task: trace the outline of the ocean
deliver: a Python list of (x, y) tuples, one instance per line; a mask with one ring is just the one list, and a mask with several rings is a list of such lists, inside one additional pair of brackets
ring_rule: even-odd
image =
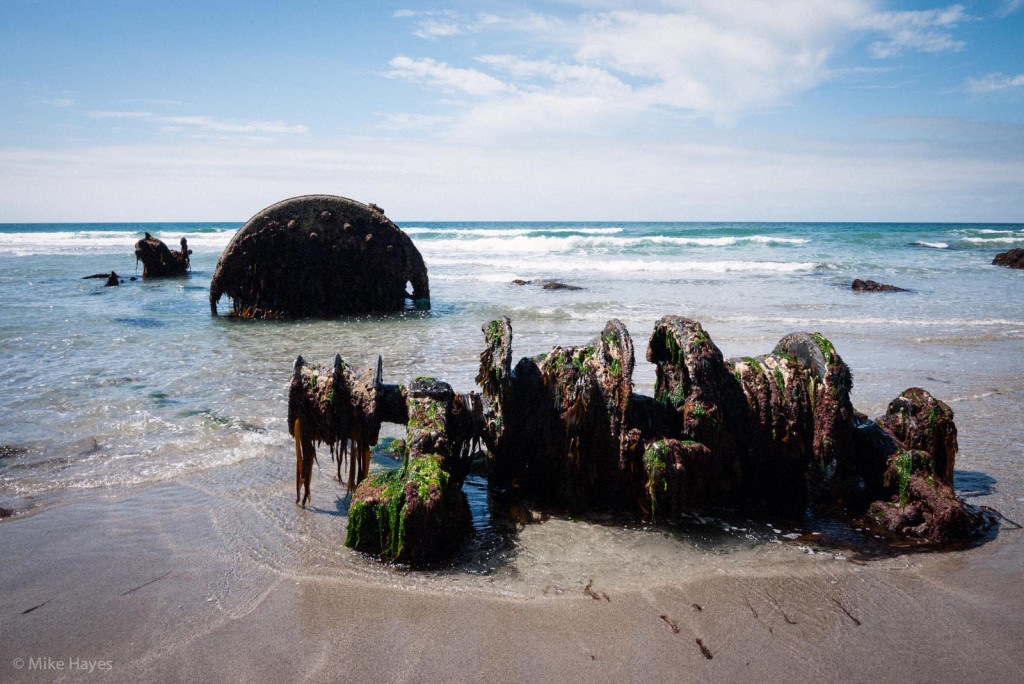
[[(486, 481), (476, 474), (467, 483), (477, 533), (450, 565), (422, 573), (384, 567), (342, 546), (347, 499), (324, 452), (313, 479), (313, 507), (304, 512), (294, 506), (294, 447), (285, 423), (288, 382), (295, 356), (326, 363), (338, 352), (351, 365), (366, 367), (382, 356), (385, 382), (405, 383), (418, 376), (434, 376), (465, 392), (473, 389), (486, 321), (505, 315), (513, 321), (513, 359), (592, 340), (611, 317), (626, 323), (637, 351), (636, 392), (652, 394), (655, 369), (642, 358), (655, 320), (669, 313), (698, 319), (727, 357), (768, 353), (782, 336), (793, 331), (822, 332), (854, 371), (854, 407), (874, 417), (906, 387), (922, 386), (953, 407), (961, 437), (955, 488), (973, 504), (993, 506), (1009, 518), (1024, 518), (1024, 448), (1018, 423), (1024, 394), (1024, 273), (990, 265), (995, 253), (1024, 245), (1024, 225), (803, 223), (453, 222), (398, 221), (419, 248), (429, 269), (432, 309), (332, 320), (246, 321), (210, 316), (208, 285), (218, 257), (241, 223), (85, 224), (0, 224), (0, 505), (22, 519), (74, 502), (101, 511), (131, 505), (118, 524), (129, 526), (158, 518), (168, 507), (193, 507), (230, 554), (279, 572), (358, 576), (384, 582), (423, 582), (526, 595), (598, 575), (608, 587), (731, 567), (738, 572), (761, 563), (836, 563), (849, 558), (849, 549), (815, 544), (808, 523), (702, 519), (689, 526), (649, 526), (639, 521), (553, 516), (530, 526), (491, 519)], [(183, 236), (193, 251), (190, 276), (142, 282), (132, 247), (146, 230), (175, 248)], [(901, 293), (852, 293), (853, 278), (871, 279), (908, 289)], [(115, 289), (83, 276), (112, 270), (126, 280)], [(544, 279), (576, 286), (578, 290), (544, 290)], [(385, 455), (374, 455), (374, 468), (395, 467)], [(401, 437), (402, 430), (392, 425), (382, 436)]]

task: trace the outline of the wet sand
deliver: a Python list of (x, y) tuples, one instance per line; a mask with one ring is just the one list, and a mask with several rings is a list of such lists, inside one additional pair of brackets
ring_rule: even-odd
[[(770, 564), (696, 573), (692, 580), (637, 587), (567, 584), (528, 597), (441, 584), (415, 583), (394, 574), (333, 576), (319, 563), (285, 565), (255, 536), (240, 543), (227, 520), (233, 515), (231, 499), (200, 483), (164, 483), (103, 497), (89, 497), (1, 524), (0, 677), (3, 681), (99, 680), (110, 681), (609, 681), (1013, 681), (1024, 668), (1020, 637), (1024, 623), (1024, 587), (1019, 571), (1024, 533), (1007, 524), (987, 543), (960, 552), (905, 555), (879, 561), (848, 561), (798, 567)], [(335, 516), (296, 512), (297, 524), (336, 525)]]

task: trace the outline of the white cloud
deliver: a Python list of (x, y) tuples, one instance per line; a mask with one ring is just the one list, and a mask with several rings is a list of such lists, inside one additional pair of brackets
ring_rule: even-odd
[(517, 84), (517, 88), (523, 90), (531, 90), (530, 81), (541, 81), (561, 91), (569, 91), (592, 95), (604, 94), (618, 96), (627, 95), (632, 89), (619, 78), (607, 71), (593, 66), (543, 60), (530, 60), (511, 55), (485, 55), (478, 58), (479, 62), (508, 74)]
[(300, 124), (289, 124), (279, 121), (250, 121), (246, 122), (224, 121), (205, 116), (166, 116), (157, 117), (157, 121), (167, 126), (201, 129), (207, 131), (230, 133), (242, 133), (249, 134), (253, 133), (270, 134), (304, 134), (308, 132), (308, 127)]
[(691, 3), (687, 12), (661, 14), (631, 11), (603, 13), (589, 16), (577, 37), (576, 57), (584, 62), (596, 62), (638, 80), (637, 95), (646, 106), (668, 106), (726, 119), (744, 111), (780, 105), (793, 96), (816, 85), (827, 77), (826, 63), (842, 33), (861, 8), (860, 2), (779, 2), (770, 7), (733, 2)]
[(399, 19), (416, 19), (417, 27), (412, 34), (422, 38), (430, 39), (454, 36), (467, 32), (467, 28), (460, 22), (458, 14), (451, 10), (417, 10), (404, 9), (394, 12), (392, 16)]
[(859, 28), (882, 33), (885, 37), (870, 44), (869, 49), (873, 56), (880, 58), (895, 57), (908, 50), (932, 53), (963, 50), (965, 43), (954, 38), (952, 32), (956, 27), (973, 19), (966, 12), (964, 6), (957, 4), (941, 9), (892, 12), (877, 12), (864, 17), (858, 24)]
[(89, 112), (88, 117), (95, 119), (118, 119), (151, 121), (161, 126), (162, 130), (173, 132), (196, 130), (208, 132), (239, 134), (304, 134), (308, 132), (308, 127), (300, 124), (290, 124), (279, 121), (239, 121), (221, 120), (206, 116), (163, 116), (147, 111), (125, 110), (98, 110)]
[(380, 115), (381, 119), (375, 124), (375, 129), (387, 131), (401, 131), (431, 129), (452, 122), (452, 117), (440, 115), (430, 115), (410, 113), (385, 113)]
[(390, 61), (391, 71), (387, 72), (387, 76), (419, 82), (438, 87), (447, 92), (460, 92), (472, 95), (482, 96), (511, 91), (511, 86), (494, 77), (474, 69), (452, 67), (445, 63), (430, 58), (414, 59), (400, 55)]
[(1003, 90), (1024, 87), (1024, 74), (1019, 74), (1015, 76), (1009, 76), (998, 73), (991, 73), (979, 79), (970, 79), (967, 86), (968, 90), (975, 93), (988, 93)]
[(501, 15), (490, 13), (481, 13), (470, 17), (451, 10), (400, 10), (391, 15), (396, 19), (415, 19), (416, 26), (412, 33), (418, 37), (428, 39), (448, 38), (453, 36), (477, 34), (483, 31), (501, 29), (509, 31), (549, 31), (560, 23), (557, 18), (537, 13), (520, 11), (509, 15)]
[[(649, 10), (585, 10), (568, 18), (532, 13), (508, 15), (478, 15), (470, 19), (447, 13), (443, 21), (458, 24), (457, 34), (493, 31), (503, 42), (523, 45), (519, 53), (483, 54), (474, 58), (479, 68), (463, 68), (430, 58), (395, 57), (389, 75), (423, 83), (448, 93), (459, 92), (478, 96), (479, 100), (462, 104), (465, 115), (456, 124), (476, 136), (485, 133), (485, 126), (528, 130), (536, 124), (546, 131), (560, 126), (574, 131), (583, 122), (608, 116), (613, 124), (629, 116), (667, 109), (727, 122), (748, 111), (779, 106), (829, 77), (827, 60), (856, 23), (870, 12), (867, 0), (780, 0), (770, 3), (751, 3), (740, 0), (691, 0), (657, 3)], [(402, 12), (402, 16), (422, 21), (436, 19), (436, 13)], [(540, 53), (544, 59), (524, 56)]]
[(95, 119), (156, 119), (157, 115), (151, 112), (145, 111), (138, 111), (130, 110), (126, 111), (118, 110), (96, 110), (88, 113), (89, 117)]

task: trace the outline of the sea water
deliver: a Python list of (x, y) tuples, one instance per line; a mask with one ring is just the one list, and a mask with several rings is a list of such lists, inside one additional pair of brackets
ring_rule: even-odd
[[(472, 391), (484, 340), (480, 326), (502, 315), (513, 321), (513, 360), (561, 346), (587, 343), (614, 317), (631, 330), (637, 355), (635, 391), (652, 394), (655, 370), (643, 358), (656, 319), (672, 313), (698, 319), (727, 357), (767, 353), (787, 332), (820, 332), (830, 339), (854, 373), (853, 405), (874, 416), (905, 388), (921, 385), (954, 407), (961, 436), (956, 489), (977, 503), (997, 503), (1011, 515), (1024, 504), (1024, 452), (1018, 424), (1024, 389), (1024, 273), (990, 265), (995, 253), (1024, 245), (1024, 225), (776, 223), (474, 223), (401, 221), (429, 268), (432, 309), (330, 320), (244, 321), (210, 315), (208, 292), (214, 265), (239, 223), (0, 225), (0, 446), (0, 505), (24, 516), (69, 502), (104, 502), (177, 486), (183, 506), (194, 505), (188, 491), (216, 497), (217, 506), (196, 513), (213, 517), (242, 557), (297, 572), (393, 577), (395, 572), (342, 547), (348, 499), (325, 453), (313, 479), (314, 506), (304, 512), (294, 506), (294, 447), (285, 423), (288, 385), (294, 358), (327, 363), (337, 352), (352, 366), (369, 366), (382, 356), (385, 382), (404, 383), (424, 374), (446, 380), (458, 391)], [(681, 527), (650, 526), (641, 521), (553, 516), (538, 524), (494, 520), (486, 480), (477, 473), (466, 483), (477, 531), (462, 554), (434, 573), (447, 583), (491, 584), (505, 591), (556, 591), (598, 573), (607, 585), (763, 559), (789, 563), (787, 540), (817, 532), (772, 521), (702, 519)], [(148, 231), (174, 248), (184, 236), (193, 252), (189, 276), (142, 282), (132, 247)], [(873, 279), (907, 289), (900, 293), (855, 293), (849, 287), (854, 278)], [(113, 270), (126, 281), (118, 288), (82, 276)], [(395, 467), (386, 456), (375, 455), (373, 468)], [(581, 289), (543, 289), (549, 279)], [(401, 437), (402, 428), (386, 425), (382, 437)], [(804, 555), (822, 549), (802, 542), (793, 545)]]

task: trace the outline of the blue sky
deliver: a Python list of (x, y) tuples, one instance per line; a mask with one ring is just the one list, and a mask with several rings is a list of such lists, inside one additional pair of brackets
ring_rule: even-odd
[(0, 221), (110, 221), (243, 220), (278, 200), (298, 194), (331, 193), (382, 205), (395, 220), (695, 220), (1024, 222), (1024, 0), (942, 3), (875, 0), (723, 0), (495, 2), (326, 2), (196, 1), (0, 0)]

